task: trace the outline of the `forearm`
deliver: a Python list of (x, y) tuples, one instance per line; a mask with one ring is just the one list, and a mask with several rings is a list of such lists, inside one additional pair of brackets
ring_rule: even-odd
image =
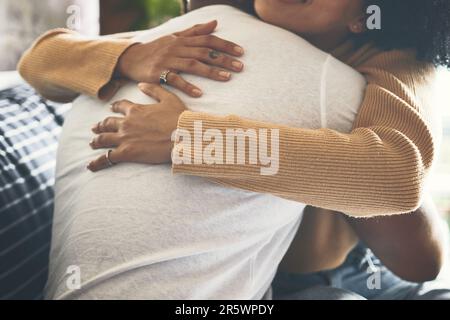
[(280, 271), (291, 273), (307, 274), (336, 268), (342, 264), (350, 252), (358, 242), (358, 238), (344, 216), (338, 213), (328, 210), (307, 206), (303, 212), (302, 221), (289, 249), (279, 267)]
[[(261, 193), (266, 193), (307, 204), (356, 216), (369, 216), (398, 214), (414, 211), (420, 204), (424, 181), (434, 159), (434, 133), (430, 128), (425, 111), (430, 109), (433, 103), (415, 96), (425, 75), (434, 75), (434, 69), (420, 65), (407, 53), (384, 54), (376, 55), (373, 62), (360, 69), (366, 76), (368, 83), (363, 101), (355, 121), (353, 130), (349, 135), (326, 129), (310, 130), (248, 120), (233, 116), (221, 116), (184, 112), (179, 119), (178, 128), (195, 136), (195, 123), (201, 122), (203, 131), (218, 130), (226, 137), (227, 129), (256, 130), (265, 130), (269, 142), (271, 133), (279, 133), (278, 148), (276, 174), (262, 175), (262, 163), (250, 164), (248, 149), (243, 160), (245, 164), (210, 164), (192, 160), (173, 164), (173, 171), (177, 173), (207, 177), (229, 186)], [(176, 155), (184, 144), (176, 143), (174, 149)], [(221, 157), (228, 160), (226, 147)], [(193, 145), (194, 154), (203, 152)], [(268, 156), (272, 151), (268, 145)], [(384, 70), (393, 70), (393, 74)]]
[(119, 57), (134, 42), (128, 39), (99, 38), (91, 39), (84, 38), (80, 35), (72, 31), (64, 29), (58, 29), (48, 32), (40, 37), (24, 55), (18, 65), (18, 69), (23, 78), (29, 82), (40, 94), (49, 99), (61, 102), (67, 102), (72, 100), (81, 93), (102, 98), (106, 98), (111, 95), (110, 91), (114, 90), (114, 86), (108, 87), (113, 76)]
[(444, 252), (444, 245), (447, 238), (445, 224), (436, 209), (430, 197), (427, 197), (419, 209), (411, 213), (403, 215), (365, 219), (357, 219), (348, 217), (347, 220), (362, 242), (366, 244), (383, 263), (388, 268), (403, 279), (415, 282), (422, 282), (431, 280), (437, 277), (440, 271), (443, 262)]
[[(194, 134), (194, 122), (202, 121), (203, 130), (218, 129), (226, 136), (226, 130), (240, 128), (244, 130), (251, 129), (257, 130), (266, 129), (269, 134), (274, 130), (279, 130), (279, 169), (274, 175), (261, 175), (261, 165), (243, 164), (216, 164), (196, 163), (193, 158), (190, 163), (174, 163), (173, 168), (175, 173), (194, 175), (208, 177), (226, 185), (260, 193), (268, 193), (292, 200), (357, 216), (369, 216), (402, 213), (414, 210), (418, 205), (426, 166), (429, 159), (420, 155), (418, 147), (396, 130), (380, 127), (357, 129), (350, 134), (342, 134), (328, 129), (312, 130), (286, 127), (242, 119), (232, 116), (224, 117), (188, 112), (184, 112), (179, 122), (179, 128)], [(196, 150), (196, 146), (192, 146), (193, 155), (203, 150)], [(432, 142), (419, 148), (432, 148)], [(176, 144), (174, 153), (182, 145)], [(421, 134), (418, 127), (417, 134)]]

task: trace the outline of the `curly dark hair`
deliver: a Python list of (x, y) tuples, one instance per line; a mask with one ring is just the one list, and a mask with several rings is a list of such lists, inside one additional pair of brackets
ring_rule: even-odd
[(386, 50), (411, 48), (416, 50), (418, 59), (424, 61), (450, 68), (450, 0), (365, 0), (367, 7), (371, 5), (376, 5), (380, 7), (381, 11), (381, 30), (369, 30), (361, 37), (365, 41), (372, 41), (381, 48)]
[[(380, 7), (381, 11), (381, 30), (369, 30), (362, 35), (356, 37), (356, 41), (360, 44), (370, 41), (374, 42), (377, 46), (384, 50), (399, 49), (415, 49), (417, 53), (417, 58), (423, 61), (450, 68), (450, 0), (364, 0), (366, 8), (371, 5), (376, 5)], [(254, 14), (253, 7), (254, 0), (182, 0), (186, 9), (192, 9), (211, 4), (224, 3), (236, 6), (247, 12)]]

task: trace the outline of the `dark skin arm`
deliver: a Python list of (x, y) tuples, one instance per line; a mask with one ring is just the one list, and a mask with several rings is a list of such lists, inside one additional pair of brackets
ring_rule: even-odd
[(441, 269), (443, 263), (444, 249), (444, 245), (446, 238), (446, 233), (442, 220), (431, 199), (427, 198), (419, 209), (410, 214), (372, 218), (366, 219), (346, 218), (361, 241), (365, 243), (383, 263), (387, 268), (400, 277), (406, 280), (414, 282), (423, 282), (435, 279), (438, 275)]
[[(427, 198), (419, 209), (412, 213), (401, 215), (370, 218), (352, 218), (340, 213), (329, 210), (307, 206), (304, 211), (302, 223), (289, 249), (279, 267), (280, 271), (291, 273), (311, 273), (335, 268), (343, 263), (345, 258), (359, 240), (367, 245), (383, 263), (387, 267), (399, 277), (412, 282), (419, 282), (431, 281), (437, 277), (441, 269), (445, 250), (444, 245), (448, 238), (448, 231), (437, 211), (432, 200)], [(327, 259), (318, 264), (317, 256), (327, 254)], [(317, 236), (318, 229), (322, 234)], [(301, 251), (301, 259), (298, 258)]]

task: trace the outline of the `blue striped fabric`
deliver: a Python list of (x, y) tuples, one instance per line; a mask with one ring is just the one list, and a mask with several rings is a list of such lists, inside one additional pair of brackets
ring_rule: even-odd
[(29, 85), (22, 85), (0, 92), (0, 299), (41, 299), (48, 272), (48, 258), (50, 245), (54, 195), (53, 189), (57, 141), (63, 122), (63, 116), (69, 106), (52, 103), (43, 99)]

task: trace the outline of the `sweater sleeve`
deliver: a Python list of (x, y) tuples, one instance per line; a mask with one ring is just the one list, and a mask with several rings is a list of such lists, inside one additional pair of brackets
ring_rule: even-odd
[(87, 38), (73, 31), (65, 29), (56, 29), (48, 32), (38, 38), (22, 57), (18, 65), (19, 74), (28, 82), (43, 96), (51, 100), (62, 102), (70, 102), (80, 94), (96, 96), (102, 99), (108, 99), (113, 95), (120, 85), (119, 80), (113, 80), (113, 75), (118, 59), (125, 50), (134, 43), (126, 36)]
[[(260, 164), (240, 164), (212, 165), (193, 161), (173, 164), (173, 173), (207, 177), (227, 186), (235, 187), (254, 192), (266, 193), (318, 207), (343, 212), (351, 216), (360, 217), (397, 214), (410, 212), (419, 207), (425, 176), (433, 161), (434, 148), (433, 137), (422, 113), (424, 106), (419, 105), (419, 99), (415, 96), (416, 88), (423, 85), (425, 76), (433, 68), (417, 65), (401, 53), (396, 54), (381, 54), (358, 69), (367, 77), (368, 85), (364, 100), (351, 133), (345, 134), (327, 129), (313, 130), (293, 128), (243, 119), (235, 116), (214, 116), (202, 113), (184, 112), (179, 120), (179, 128), (194, 133), (194, 122), (201, 121), (203, 130), (218, 129), (225, 135), (227, 128), (257, 129), (279, 130), (279, 169), (275, 175), (261, 175)], [(182, 147), (180, 143), (175, 143), (174, 151)]]

